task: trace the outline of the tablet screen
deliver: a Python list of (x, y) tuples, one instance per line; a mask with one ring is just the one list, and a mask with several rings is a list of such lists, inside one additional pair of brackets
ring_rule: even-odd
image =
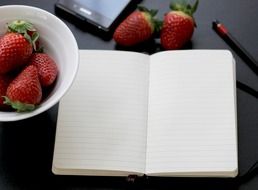
[(126, 6), (129, 2), (129, 0), (74, 0), (79, 4), (84, 5), (84, 7), (103, 15), (110, 19), (115, 19)]
[(110, 29), (109, 28), (116, 19), (129, 3), (131, 1), (129, 0), (59, 0), (57, 4), (59, 8), (61, 8), (75, 15), (76, 15), (86, 19), (85, 20), (106, 30)]

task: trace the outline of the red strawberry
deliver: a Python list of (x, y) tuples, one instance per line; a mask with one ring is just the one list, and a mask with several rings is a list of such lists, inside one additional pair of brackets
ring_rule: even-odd
[(23, 70), (9, 85), (7, 89), (5, 100), (4, 104), (10, 105), (19, 112), (26, 111), (30, 111), (34, 109), (35, 109), (35, 105), (40, 103), (42, 96), (42, 91), (38, 76), (38, 72), (36, 67), (32, 65), (30, 65)]
[(57, 76), (58, 71), (57, 66), (55, 62), (51, 57), (44, 53), (34, 53), (31, 58), (29, 63), (30, 65), (34, 65), (37, 67), (39, 76), (40, 82), (42, 86), (50, 86), (55, 80)]
[(33, 51), (33, 46), (36, 51), (36, 44), (39, 37), (39, 35), (36, 30), (31, 23), (20, 20), (18, 20), (11, 22), (8, 26), (8, 31), (0, 40), (0, 74), (3, 74), (15, 69), (26, 64)]
[(193, 13), (197, 10), (198, 4), (198, 0), (197, 0), (193, 6), (190, 5), (183, 1), (180, 3), (171, 4), (170, 8), (173, 10), (171, 11), (165, 15), (162, 29), (161, 30), (161, 45), (162, 45), (164, 49), (169, 49), (173, 50), (182, 48), (183, 45), (190, 40), (193, 34), (195, 25), (195, 22), (193, 18)]
[(3, 95), (4, 96), (6, 96), (6, 92), (7, 88), (8, 87), (10, 82), (11, 82), (11, 77), (10, 77), (6, 75), (0, 75), (0, 108), (4, 108), (7, 106), (3, 103), (4, 101)]
[(0, 74), (4, 74), (19, 67), (23, 65), (25, 65), (32, 53), (32, 46), (24, 37), (24, 36), (18, 33), (7, 33), (1, 38), (0, 43)]
[(153, 18), (157, 14), (157, 10), (149, 10), (143, 7), (139, 7), (139, 10), (135, 11), (128, 16), (117, 28), (114, 33), (113, 38), (118, 44), (125, 46), (131, 46), (147, 40), (151, 37), (153, 33), (159, 30), (161, 26), (161, 22)]

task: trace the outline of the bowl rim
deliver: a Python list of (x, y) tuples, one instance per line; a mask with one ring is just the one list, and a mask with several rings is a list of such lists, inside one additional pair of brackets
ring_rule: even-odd
[(5, 112), (5, 117), (0, 117), (0, 122), (4, 122), (17, 121), (29, 118), (37, 115), (49, 109), (59, 102), (62, 97), (68, 92), (72, 85), (78, 72), (79, 66), (79, 50), (77, 42), (72, 32), (66, 24), (59, 18), (55, 15), (43, 9), (37, 7), (24, 5), (2, 5), (4, 6), (0, 6), (0, 11), (1, 13), (1, 9), (11, 9), (15, 8), (22, 9), (28, 9), (40, 12), (49, 17), (54, 19), (66, 30), (68, 34), (71, 38), (71, 42), (72, 42), (71, 46), (74, 47), (75, 61), (75, 67), (73, 71), (75, 72), (71, 73), (72, 76), (72, 80), (68, 81), (67, 80), (66, 88), (62, 89), (61, 90), (56, 96), (45, 105), (43, 107), (39, 107), (34, 110), (30, 112), (24, 112), (20, 113), (14, 112), (10, 112), (13, 115), (10, 114), (9, 116), (8, 112)]

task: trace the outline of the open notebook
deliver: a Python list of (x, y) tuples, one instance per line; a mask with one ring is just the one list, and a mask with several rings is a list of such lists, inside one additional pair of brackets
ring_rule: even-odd
[(72, 87), (61, 101), (59, 109), (52, 171), (56, 174), (79, 175), (121, 176), (133, 175), (164, 176), (200, 176), (233, 177), (237, 175), (237, 145), (235, 79), (234, 59), (229, 51), (223, 50), (198, 50), (166, 51), (157, 53), (150, 56), (144, 54), (132, 52), (96, 50), (80, 50), (80, 65), (77, 77)]

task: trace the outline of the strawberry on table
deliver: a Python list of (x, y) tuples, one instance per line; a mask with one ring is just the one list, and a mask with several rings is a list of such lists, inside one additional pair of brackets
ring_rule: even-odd
[(57, 66), (54, 60), (48, 55), (44, 53), (34, 53), (31, 58), (29, 62), (29, 65), (33, 65), (37, 67), (39, 76), (39, 79), (42, 86), (46, 87), (52, 85), (55, 80), (57, 76), (58, 71)]
[(126, 46), (131, 46), (147, 40), (151, 37), (154, 32), (159, 31), (161, 24), (162, 23), (153, 17), (157, 14), (157, 10), (148, 10), (147, 8), (143, 7), (138, 7), (139, 10), (135, 11), (128, 16), (117, 28), (114, 33), (113, 38), (119, 45)]
[[(32, 24), (31, 24), (27, 22), (18, 20), (13, 22), (8, 25), (8, 31), (5, 35), (0, 38), (0, 74), (4, 74), (22, 66), (26, 64), (31, 55), (33, 51), (33, 47), (36, 48), (36, 41), (38, 40), (39, 36)], [(29, 36), (28, 32), (32, 32)]]
[(169, 49), (173, 50), (182, 48), (191, 38), (193, 34), (195, 25), (195, 22), (193, 16), (194, 12), (197, 10), (198, 4), (198, 0), (196, 0), (195, 4), (193, 6), (189, 4), (182, 0), (182, 2), (178, 1), (175, 3), (171, 3), (170, 7), (171, 11), (166, 14), (164, 18), (162, 30), (161, 28), (161, 44), (164, 49)]
[(42, 91), (41, 86), (39, 81), (37, 68), (33, 65), (30, 65), (25, 68), (9, 85), (7, 89), (4, 103), (8, 105), (10, 105), (19, 112), (27, 111), (31, 111), (35, 109), (35, 105), (39, 104), (42, 98)]

